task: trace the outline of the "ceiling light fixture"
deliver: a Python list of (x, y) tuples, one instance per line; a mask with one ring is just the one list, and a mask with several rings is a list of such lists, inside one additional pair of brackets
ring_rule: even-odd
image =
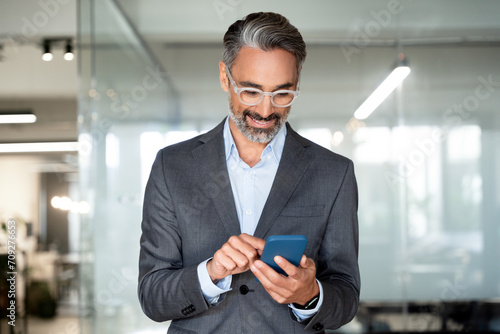
[(73, 42), (73, 38), (66, 36), (65, 37), (49, 38), (44, 38), (41, 45), (43, 49), (42, 59), (45, 61), (51, 61), (54, 57), (51, 49), (58, 48), (62, 48), (64, 52), (64, 56), (63, 57), (66, 61), (70, 61), (74, 59)]
[(45, 40), (43, 46), (43, 52), (44, 52), (42, 56), (42, 60), (46, 61), (50, 61), (53, 59), (53, 55), (50, 50), (50, 42), (49, 40)]
[(34, 143), (10, 143), (0, 144), (0, 153), (15, 153), (54, 152), (69, 152), (78, 151), (79, 146), (79, 142), (38, 142)]
[(74, 59), (73, 47), (72, 46), (71, 40), (67, 40), (65, 50), (64, 58), (66, 61), (70, 61)]
[(354, 115), (355, 118), (361, 120), (368, 118), (379, 105), (391, 94), (394, 89), (398, 87), (405, 78), (410, 74), (411, 70), (407, 63), (403, 53), (400, 53), (397, 67), (393, 70), (390, 74), (361, 105), (355, 112)]
[(32, 112), (28, 111), (25, 112), (23, 111), (19, 112), (6, 112), (0, 113), (0, 124), (7, 124), (28, 123), (32, 123), (36, 122), (37, 118)]

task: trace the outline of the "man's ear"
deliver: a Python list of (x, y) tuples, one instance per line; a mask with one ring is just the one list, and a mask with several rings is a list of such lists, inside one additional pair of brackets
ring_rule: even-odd
[(221, 87), (224, 91), (228, 92), (229, 90), (229, 82), (226, 71), (226, 66), (224, 62), (220, 60), (219, 65), (219, 74)]

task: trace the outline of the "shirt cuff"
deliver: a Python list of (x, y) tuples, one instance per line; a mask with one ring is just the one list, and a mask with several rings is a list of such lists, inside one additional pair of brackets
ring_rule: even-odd
[(231, 289), (232, 276), (230, 275), (218, 281), (217, 284), (214, 284), (211, 279), (206, 266), (207, 262), (213, 258), (209, 258), (198, 265), (197, 270), (198, 277), (200, 284), (202, 292), (206, 300), (211, 304), (216, 304), (219, 299), (219, 296), (223, 293), (230, 291)]
[(300, 310), (294, 307), (292, 303), (288, 305), (292, 310), (292, 311), (299, 322), (303, 321), (313, 316), (317, 313), (323, 302), (323, 291), (321, 283), (317, 280), (316, 280), (318, 284), (319, 288), (319, 299), (317, 304), (315, 308), (310, 310)]

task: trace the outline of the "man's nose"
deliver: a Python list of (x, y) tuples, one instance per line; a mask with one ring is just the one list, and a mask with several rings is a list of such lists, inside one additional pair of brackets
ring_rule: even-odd
[(263, 97), (263, 99), (256, 107), (256, 111), (261, 117), (266, 118), (272, 114), (273, 112), (273, 105), (271, 101), (271, 96), (267, 95)]

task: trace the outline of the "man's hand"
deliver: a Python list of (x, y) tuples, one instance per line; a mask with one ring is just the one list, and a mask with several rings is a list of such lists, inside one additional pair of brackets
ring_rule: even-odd
[(207, 262), (207, 270), (213, 282), (215, 283), (219, 280), (229, 275), (238, 274), (249, 270), (251, 264), (260, 257), (265, 244), (264, 240), (243, 233), (238, 236), (231, 236), (227, 242), (217, 251), (215, 253), (213, 259)]
[(313, 260), (303, 255), (299, 267), (296, 267), (285, 259), (279, 256), (274, 257), (275, 262), (289, 275), (287, 277), (278, 273), (262, 261), (258, 260), (254, 262), (251, 266), (252, 271), (272, 298), (281, 304), (286, 304), (295, 303), (300, 305), (304, 305), (314, 297), (319, 294), (319, 287), (316, 280), (316, 268)]

